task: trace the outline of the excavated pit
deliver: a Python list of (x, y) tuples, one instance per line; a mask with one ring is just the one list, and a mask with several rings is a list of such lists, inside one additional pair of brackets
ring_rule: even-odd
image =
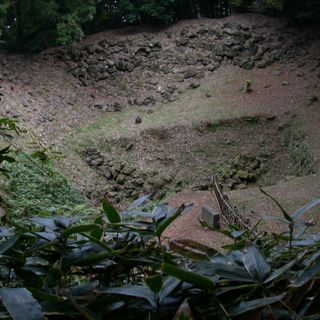
[(316, 165), (314, 157), (308, 145), (308, 139), (299, 128), (299, 119), (294, 114), (287, 114), (282, 116), (253, 116), (230, 120), (213, 122), (202, 122), (194, 126), (182, 125), (168, 128), (164, 127), (156, 127), (147, 129), (132, 137), (117, 139), (108, 139), (100, 149), (87, 149), (85, 153), (85, 160), (93, 169), (98, 171), (105, 183), (101, 191), (115, 202), (129, 201), (136, 198), (141, 194), (152, 193), (155, 199), (164, 198), (167, 194), (178, 192), (182, 190), (208, 190), (210, 186), (210, 178), (211, 174), (217, 174), (225, 191), (250, 188), (259, 185), (272, 185), (299, 176), (304, 176), (316, 172)]

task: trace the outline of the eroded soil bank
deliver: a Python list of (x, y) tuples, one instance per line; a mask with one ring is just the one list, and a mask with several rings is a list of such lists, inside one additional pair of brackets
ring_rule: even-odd
[(315, 172), (316, 168), (314, 155), (310, 149), (304, 133), (299, 129), (299, 119), (294, 115), (283, 115), (282, 117), (268, 116), (254, 116), (222, 121), (200, 123), (196, 125), (152, 128), (141, 131), (140, 135), (129, 138), (109, 139), (98, 149), (88, 149), (85, 154), (85, 161), (101, 175), (105, 178), (105, 185), (104, 192), (116, 202), (124, 199), (136, 198), (139, 194), (148, 193), (154, 193), (156, 198), (161, 198), (168, 193), (173, 193), (185, 190), (208, 190), (210, 186), (210, 178), (211, 174), (217, 174), (225, 190), (244, 189), (258, 185), (270, 185), (299, 176), (307, 175)]
[[(30, 149), (35, 144), (53, 148), (64, 156), (56, 165), (89, 199), (98, 204), (104, 195), (116, 201), (129, 201), (146, 192), (153, 192), (156, 199), (183, 190), (208, 190), (211, 173), (218, 174), (225, 190), (245, 189), (258, 185), (274, 185), (319, 172), (320, 74), (320, 32), (315, 28), (296, 29), (288, 27), (284, 21), (257, 15), (235, 15), (221, 20), (209, 19), (182, 21), (165, 29), (133, 28), (105, 32), (92, 36), (73, 46), (54, 48), (35, 56), (0, 56), (1, 101), (0, 116), (12, 116), (30, 131), (20, 144)], [(251, 85), (250, 90), (242, 90), (248, 81)]]

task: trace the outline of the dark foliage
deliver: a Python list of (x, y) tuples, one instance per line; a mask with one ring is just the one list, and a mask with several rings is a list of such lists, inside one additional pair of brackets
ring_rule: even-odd
[(303, 23), (308, 23), (313, 22), (319, 23), (320, 11), (320, 2), (317, 0), (307, 0), (303, 1), (299, 0), (260, 0), (256, 1), (250, 0), (231, 0), (230, 2), (234, 9), (244, 12), (251, 8), (255, 6), (255, 2), (259, 3), (263, 7), (265, 8), (264, 12), (274, 15), (281, 15), (287, 17), (292, 24)]
[(229, 10), (223, 10), (228, 7), (228, 1), (224, 0), (129, 0), (94, 0), (86, 1), (74, 0), (70, 1), (46, 0), (33, 1), (29, 0), (4, 0), (0, 5), (0, 36), (2, 32), (3, 48), (9, 50), (33, 52), (58, 44), (67, 44), (79, 40), (85, 35), (112, 27), (131, 24), (167, 24), (182, 18), (192, 18), (201, 15), (205, 17), (219, 17), (229, 14)]
[(209, 319), (230, 319), (241, 315), (246, 319), (316, 319), (318, 313), (320, 270), (319, 235), (304, 233), (309, 225), (300, 219), (305, 212), (320, 204), (320, 200), (315, 200), (290, 215), (283, 210), (283, 218), (278, 220), (288, 226), (288, 232), (277, 235), (258, 234), (247, 231), (241, 233), (233, 227), (225, 233), (233, 239), (234, 243), (224, 255), (206, 251), (200, 255), (189, 249), (178, 253), (168, 250), (162, 241), (162, 233), (177, 217), (188, 212), (188, 208), (183, 205), (175, 210), (166, 205), (150, 208), (147, 196), (139, 199), (126, 210), (120, 213), (108, 200), (103, 201), (104, 214), (83, 218), (67, 218), (58, 215), (32, 218), (28, 227), (2, 227), (0, 231), (0, 276), (3, 288), (0, 292), (2, 299), (1, 317), (5, 318), (9, 314), (15, 319), (53, 319), (57, 318), (70, 319), (172, 319), (176, 313), (177, 319)]
[[(252, 4), (253, 0), (92, 0), (88, 1), (74, 0), (63, 1), (53, 0), (41, 0), (37, 1), (27, 0), (3, 0), (0, 4), (0, 30), (1, 44), (4, 50), (11, 51), (35, 52), (59, 44), (68, 44), (81, 39), (84, 35), (89, 34), (110, 28), (133, 24), (168, 24), (180, 19), (203, 17), (223, 17), (229, 15), (231, 8), (245, 12)], [(308, 0), (304, 1), (294, 0), (264, 0), (263, 2), (269, 13), (281, 14), (290, 18), (294, 23), (304, 21), (319, 21), (320, 9), (320, 4), (318, 0)]]

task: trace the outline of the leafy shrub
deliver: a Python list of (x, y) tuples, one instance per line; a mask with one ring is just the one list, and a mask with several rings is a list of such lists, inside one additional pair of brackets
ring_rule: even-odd
[(306, 211), (320, 204), (320, 200), (315, 200), (290, 215), (283, 210), (283, 218), (276, 218), (289, 227), (287, 233), (268, 235), (262, 232), (241, 231), (231, 226), (229, 231), (222, 231), (233, 239), (234, 243), (226, 254), (203, 254), (201, 259), (191, 258), (187, 255), (170, 251), (164, 246), (162, 236), (164, 231), (179, 215), (187, 213), (188, 209), (185, 205), (175, 210), (165, 205), (154, 208), (151, 212), (149, 206), (145, 204), (148, 198), (143, 196), (120, 214), (108, 200), (103, 202), (104, 214), (86, 217), (84, 221), (77, 217), (67, 218), (58, 215), (32, 218), (28, 227), (1, 228), (0, 261), (0, 276), (4, 288), (0, 292), (2, 299), (2, 317), (8, 316), (7, 312), (15, 319), (37, 319), (61, 317), (65, 319), (145, 319), (170, 319), (176, 314), (177, 319), (189, 319), (192, 313), (194, 319), (229, 319), (240, 316), (246, 319), (316, 319), (318, 311), (320, 271), (320, 236), (305, 233), (308, 224), (299, 219)]
[(253, 1), (251, 0), (231, 0), (231, 4), (233, 7), (234, 8), (238, 10), (246, 10), (248, 6), (252, 4)]
[(282, 12), (281, 11), (283, 10), (284, 0), (266, 0), (266, 4), (267, 8), (272, 9), (278, 11)]
[(7, 172), (3, 165), (6, 163), (11, 163), (15, 161), (13, 157), (11, 155), (10, 157), (11, 147), (10, 139), (12, 138), (12, 133), (20, 134), (21, 130), (17, 125), (17, 122), (11, 119), (7, 118), (0, 118), (0, 135), (7, 145), (1, 148), (0, 149), (0, 174), (7, 174)]
[[(67, 215), (82, 214), (88, 211), (85, 199), (79, 191), (69, 185), (68, 181), (58, 173), (53, 170), (49, 162), (35, 158), (31, 159), (31, 155), (22, 153), (18, 153), (16, 162), (12, 164), (6, 165), (7, 174), (9, 178), (7, 190), (10, 200), (10, 204), (7, 210), (7, 220), (16, 222), (40, 213), (49, 212), (62, 212)], [(41, 158), (40, 152), (33, 154)]]

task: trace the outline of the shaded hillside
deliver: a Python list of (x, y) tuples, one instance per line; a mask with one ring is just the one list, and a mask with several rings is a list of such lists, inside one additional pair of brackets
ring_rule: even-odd
[[(208, 178), (212, 172), (219, 172), (226, 188), (231, 189), (252, 186), (256, 183), (273, 184), (291, 175), (304, 175), (317, 171), (317, 151), (313, 147), (318, 135), (313, 129), (317, 123), (317, 101), (312, 102), (312, 97), (318, 95), (319, 85), (320, 59), (318, 55), (319, 43), (319, 32), (316, 28), (296, 29), (287, 27), (281, 20), (255, 15), (239, 15), (220, 20), (201, 20), (181, 22), (165, 29), (142, 27), (110, 31), (95, 35), (74, 46), (54, 48), (34, 56), (2, 56), (1, 83), (1, 115), (17, 117), (39, 139), (62, 152), (65, 157), (62, 170), (82, 191), (95, 201), (105, 194), (117, 201), (136, 197), (141, 193), (160, 189), (158, 196), (163, 196), (162, 187), (169, 187), (170, 193), (186, 188), (207, 189)], [(252, 92), (246, 94), (241, 91), (247, 80), (252, 81)], [(251, 159), (254, 153), (259, 166), (251, 165), (242, 159)], [(95, 155), (101, 154), (102, 161), (88, 155), (93, 147)], [(251, 143), (246, 145), (247, 136), (252, 136)], [(111, 161), (112, 165), (100, 166)]]

